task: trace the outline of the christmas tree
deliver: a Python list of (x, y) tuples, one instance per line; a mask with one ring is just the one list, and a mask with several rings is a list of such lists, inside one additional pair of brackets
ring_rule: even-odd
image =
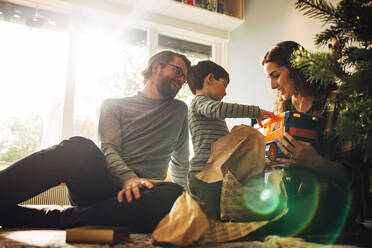
[(308, 83), (323, 86), (337, 83), (339, 87), (340, 93), (337, 98), (336, 103), (341, 110), (342, 117), (333, 130), (337, 138), (351, 140), (356, 144), (363, 160), (368, 163), (372, 161), (372, 64), (372, 1), (362, 0), (340, 0), (336, 6), (328, 1), (320, 0), (298, 0), (295, 4), (296, 9), (299, 9), (303, 14), (312, 18), (319, 18), (326, 28), (325, 30), (315, 36), (315, 43), (318, 47), (328, 45), (328, 50), (324, 52), (309, 52), (304, 50), (300, 50), (294, 53), (292, 59), (292, 63), (296, 68), (300, 69), (305, 73)]

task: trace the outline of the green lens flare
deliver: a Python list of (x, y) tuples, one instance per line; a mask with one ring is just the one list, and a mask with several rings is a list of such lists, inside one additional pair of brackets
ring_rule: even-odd
[(261, 199), (259, 200), (264, 201), (270, 198), (271, 195), (272, 197), (272, 193), (271, 190), (267, 189), (266, 189), (261, 193), (260, 198)]
[(304, 211), (297, 211), (301, 213), (296, 216), (294, 216), (296, 219), (296, 225), (293, 226), (292, 233), (289, 235), (293, 236), (299, 233), (307, 227), (311, 222), (317, 210), (319, 201), (319, 187), (318, 183), (314, 183), (313, 186), (312, 192), (307, 194), (306, 197), (307, 199), (300, 203), (299, 205), (293, 206), (293, 208), (299, 208), (303, 210)]
[[(321, 207), (325, 207), (324, 204), (321, 206), (319, 206), (320, 196), (319, 198), (320, 187), (318, 183), (313, 185), (313, 192), (306, 195), (306, 199), (294, 205), (289, 203), (289, 208), (297, 208), (298, 211), (295, 210), (296, 214), (286, 219), (286, 227), (287, 231), (285, 236), (290, 237), (295, 236), (299, 234), (316, 220), (314, 217)], [(350, 207), (351, 199), (351, 195), (348, 191), (346, 200), (343, 208), (337, 204), (334, 209), (335, 213), (330, 213), (331, 215), (335, 214), (335, 216), (329, 217), (329, 219), (323, 216), (325, 219), (323, 224), (326, 229), (327, 234), (323, 233), (324, 235), (322, 242), (323, 244), (332, 245), (337, 239), (339, 237), (348, 216)], [(319, 222), (319, 218), (323, 218), (318, 216), (316, 221)], [(312, 230), (316, 231), (313, 226)]]
[[(290, 237), (319, 231), (318, 226), (325, 228), (327, 234), (322, 241), (323, 244), (332, 245), (338, 238), (344, 226), (349, 213), (351, 202), (351, 193), (349, 188), (342, 192), (343, 196), (323, 195), (320, 198), (320, 192), (327, 191), (328, 185), (318, 181), (317, 177), (312, 173), (305, 171), (302, 173), (291, 174), (292, 181), (286, 183), (286, 191), (288, 195), (288, 202), (287, 206), (289, 210), (287, 214), (282, 217), (285, 218), (285, 225), (281, 225), (281, 235), (284, 237)], [(274, 186), (269, 183), (265, 184), (262, 179), (253, 179), (245, 185), (243, 197), (247, 208), (259, 215), (263, 216), (272, 214), (272, 218), (277, 214), (276, 210), (280, 210), (283, 205), (283, 199)], [(330, 210), (324, 211), (328, 206)]]
[(254, 212), (258, 214), (265, 215), (269, 214), (276, 210), (280, 202), (278, 193), (273, 186), (269, 184), (265, 184), (262, 179), (256, 179), (248, 183), (244, 189), (244, 194), (243, 196), (247, 207)]
[(330, 245), (334, 244), (338, 237), (339, 237), (342, 230), (344, 226), (349, 213), (351, 201), (351, 194), (349, 191), (347, 194), (347, 198), (345, 204), (345, 205), (342, 211), (340, 211), (340, 214), (338, 218), (334, 218), (334, 220), (331, 226), (329, 228), (334, 231), (332, 231), (332, 235), (329, 235), (329, 239), (324, 241), (324, 243)]

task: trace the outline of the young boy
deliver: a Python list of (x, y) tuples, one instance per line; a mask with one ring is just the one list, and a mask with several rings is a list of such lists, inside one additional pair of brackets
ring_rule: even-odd
[(225, 118), (256, 118), (259, 124), (264, 117), (274, 117), (273, 113), (259, 108), (258, 106), (252, 106), (239, 104), (227, 103), (221, 101), (226, 94), (226, 88), (229, 83), (229, 75), (224, 68), (211, 61), (201, 61), (196, 65), (192, 66), (189, 71), (187, 81), (191, 91), (195, 96), (189, 107), (188, 123), (193, 145), (194, 155), (190, 162), (189, 179), (189, 188), (192, 193), (200, 198), (206, 205), (211, 215), (219, 219), (219, 209), (221, 188), (222, 182), (208, 183), (199, 180), (196, 176), (206, 165), (211, 152), (211, 144), (216, 141), (221, 137), (229, 133), (225, 120)]

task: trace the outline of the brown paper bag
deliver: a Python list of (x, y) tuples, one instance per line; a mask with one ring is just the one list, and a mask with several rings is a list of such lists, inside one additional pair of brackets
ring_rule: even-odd
[(212, 144), (211, 150), (211, 154), (206, 166), (197, 176), (201, 180), (208, 183), (216, 182), (222, 180), (228, 169), (239, 181), (245, 178), (263, 173), (265, 161), (265, 138), (259, 131), (249, 126), (241, 125), (233, 127), (230, 133), (222, 137)]
[(175, 202), (169, 214), (164, 218), (160, 222), (154, 231), (152, 237), (155, 241), (159, 243), (163, 243), (172, 244), (178, 246), (185, 246), (199, 240), (202, 235), (209, 225), (208, 219), (205, 213), (201, 209), (198, 203), (191, 194), (185, 191)]

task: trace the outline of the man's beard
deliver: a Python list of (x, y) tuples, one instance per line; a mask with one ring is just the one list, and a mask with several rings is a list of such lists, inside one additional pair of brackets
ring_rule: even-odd
[(167, 77), (161, 77), (159, 82), (156, 86), (156, 87), (158, 91), (163, 97), (165, 99), (172, 99), (177, 95), (178, 91), (174, 90), (171, 86), (171, 83), (172, 79)]

